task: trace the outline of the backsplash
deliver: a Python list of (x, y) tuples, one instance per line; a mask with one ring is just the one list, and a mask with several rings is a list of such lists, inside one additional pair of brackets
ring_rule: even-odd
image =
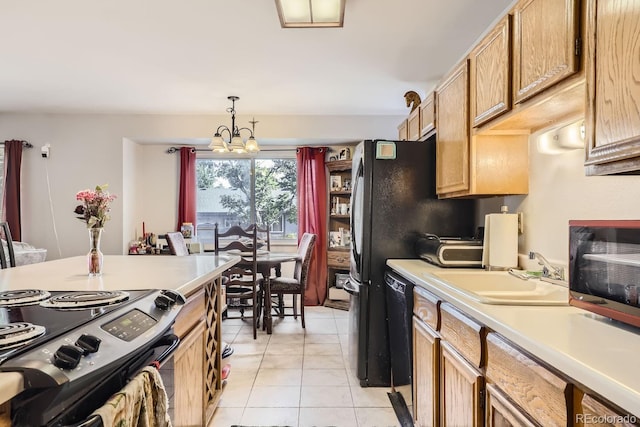
[(530, 169), (529, 194), (525, 196), (508, 196), (503, 198), (504, 204), (509, 207), (510, 212), (524, 212), (524, 234), (519, 237), (520, 260), (525, 263), (523, 267), (527, 268), (530, 261), (527, 257), (529, 250), (541, 253), (551, 262), (564, 265), (568, 265), (568, 221), (574, 219), (640, 219), (640, 176), (585, 176), (584, 167), (584, 150), (577, 150), (551, 155), (537, 152), (537, 135), (532, 135), (529, 142), (530, 150)]

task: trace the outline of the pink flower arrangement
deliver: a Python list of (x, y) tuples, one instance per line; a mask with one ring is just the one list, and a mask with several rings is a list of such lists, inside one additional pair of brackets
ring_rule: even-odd
[(78, 215), (77, 218), (86, 222), (88, 228), (100, 228), (104, 227), (104, 223), (110, 219), (109, 213), (110, 209), (110, 203), (117, 197), (106, 192), (107, 184), (100, 186), (96, 186), (94, 190), (85, 189), (76, 194), (76, 199), (83, 203), (75, 208), (74, 212)]

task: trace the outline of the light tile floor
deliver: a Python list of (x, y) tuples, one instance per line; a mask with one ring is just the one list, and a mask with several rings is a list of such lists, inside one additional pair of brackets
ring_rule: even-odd
[(222, 339), (231, 344), (235, 353), (222, 361), (231, 365), (231, 371), (219, 405), (215, 412), (211, 427), (225, 427), (237, 424), (248, 426), (294, 426), (378, 427), (399, 426), (398, 422), (387, 395), (389, 388), (362, 388), (349, 367), (348, 350), (348, 312), (325, 307), (305, 307), (306, 330), (301, 327), (300, 319), (289, 317), (282, 319), (274, 318), (273, 335), (268, 335), (261, 330), (254, 341), (249, 322), (238, 319), (225, 319), (222, 324)]

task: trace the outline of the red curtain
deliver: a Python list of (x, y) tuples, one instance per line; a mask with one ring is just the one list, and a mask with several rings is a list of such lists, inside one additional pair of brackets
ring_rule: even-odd
[(179, 190), (178, 213), (178, 221), (176, 230), (179, 231), (181, 226), (184, 222), (192, 222), (195, 227), (196, 217), (196, 156), (195, 147), (180, 147), (180, 177)]
[(317, 238), (308, 278), (309, 283), (305, 293), (305, 305), (319, 305), (323, 304), (327, 295), (327, 198), (326, 185), (325, 158), (326, 148), (303, 147), (297, 149), (297, 188), (298, 210), (298, 234), (299, 240), (305, 232), (316, 234)]
[(20, 191), (21, 163), (22, 157), (23, 141), (12, 140), (4, 142), (4, 162), (5, 166), (4, 173), (4, 188), (2, 205), (3, 207), (4, 219), (8, 224), (14, 241), (21, 241), (21, 208)]

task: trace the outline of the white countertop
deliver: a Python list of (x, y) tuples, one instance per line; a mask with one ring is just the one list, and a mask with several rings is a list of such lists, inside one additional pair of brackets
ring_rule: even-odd
[[(21, 266), (0, 270), (0, 290), (29, 289), (39, 289), (51, 291), (168, 289), (180, 291), (183, 295), (188, 295), (208, 281), (212, 280), (241, 259), (237, 256), (216, 256), (212, 254), (204, 254), (181, 257), (177, 256), (146, 255), (132, 256), (105, 256), (102, 277), (88, 277), (87, 256), (81, 256)], [(18, 394), (23, 388), (22, 374), (11, 372), (2, 372), (0, 376), (0, 404)]]
[(640, 351), (640, 330), (572, 306), (524, 306), (490, 305), (477, 302), (464, 295), (439, 285), (437, 280), (429, 279), (429, 272), (436, 273), (440, 269), (421, 260), (388, 260), (387, 264), (417, 285), (430, 291), (488, 327), (504, 336), (520, 347), (567, 375), (578, 385), (582, 384), (635, 416), (640, 416), (640, 370), (637, 362)]
[(187, 295), (206, 282), (218, 276), (225, 270), (240, 261), (239, 256), (216, 256), (212, 254), (204, 254), (181, 257), (177, 256), (147, 255), (108, 255), (104, 257), (103, 274), (98, 277), (88, 277), (87, 256), (78, 256), (0, 270), (0, 290), (25, 289), (39, 289), (53, 291), (109, 290), (166, 289), (176, 290)]

